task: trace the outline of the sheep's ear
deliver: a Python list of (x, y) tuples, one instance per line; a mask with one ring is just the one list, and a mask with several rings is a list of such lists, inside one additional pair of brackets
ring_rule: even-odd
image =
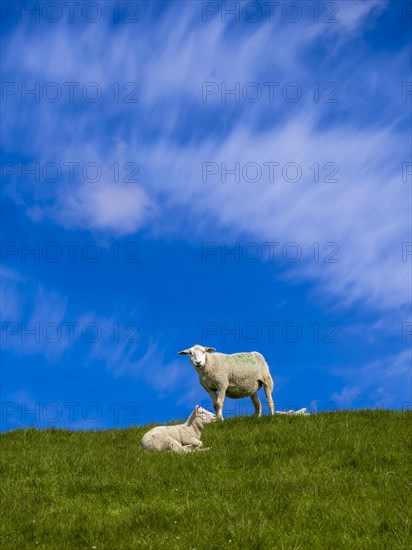
[(205, 347), (205, 351), (208, 352), (215, 352), (216, 350), (215, 348), (209, 347)]
[(190, 354), (190, 348), (188, 349), (186, 349), (178, 352), (179, 355), (183, 355)]
[(196, 405), (195, 410), (195, 415), (198, 415), (199, 407), (200, 406)]

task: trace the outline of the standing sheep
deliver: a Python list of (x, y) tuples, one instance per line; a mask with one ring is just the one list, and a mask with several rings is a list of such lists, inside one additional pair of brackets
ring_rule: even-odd
[(274, 405), (272, 394), (274, 384), (267, 364), (263, 356), (259, 352), (239, 353), (229, 355), (221, 353), (210, 353), (217, 351), (213, 348), (196, 345), (177, 353), (181, 355), (189, 354), (191, 362), (198, 374), (200, 383), (210, 396), (218, 419), (223, 419), (222, 412), (225, 396), (232, 398), (238, 398), (251, 397), (257, 416), (261, 416), (262, 406), (257, 393), (263, 385), (270, 412), (273, 416), (274, 412)]
[(169, 450), (180, 453), (189, 452), (200, 449), (203, 444), (200, 438), (201, 433), (205, 425), (216, 420), (216, 415), (200, 407), (196, 406), (188, 419), (184, 424), (168, 426), (157, 426), (146, 433), (142, 438), (141, 443), (144, 450), (149, 451), (158, 451)]

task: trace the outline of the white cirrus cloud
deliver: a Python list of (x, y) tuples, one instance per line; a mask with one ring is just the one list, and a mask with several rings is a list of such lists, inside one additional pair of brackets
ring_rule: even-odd
[(346, 383), (342, 390), (331, 395), (331, 399), (342, 407), (354, 407), (358, 398), (369, 403), (369, 406), (384, 408), (396, 405), (410, 406), (411, 400), (410, 388), (411, 376), (412, 353), (410, 349), (406, 349), (398, 353), (355, 367), (348, 367), (334, 370), (335, 374), (341, 377)]
[[(363, 47), (361, 39), (355, 51), (352, 39), (373, 26), (377, 16), (390, 5), (384, 1), (339, 3), (339, 24), (326, 26), (303, 21), (293, 25), (281, 23), (250, 27), (242, 35), (236, 25), (223, 24), (219, 18), (202, 25), (199, 6), (166, 10), (158, 21), (144, 20), (136, 34), (134, 26), (123, 28), (112, 48), (107, 49), (108, 25), (74, 28), (56, 24), (48, 36), (36, 31), (28, 42), (23, 27), (12, 36), (4, 52), (5, 72), (23, 80), (98, 82), (106, 93), (113, 82), (137, 81), (140, 87), (139, 104), (107, 101), (99, 105), (57, 103), (8, 103), (3, 125), (9, 151), (18, 151), (32, 160), (95, 162), (108, 166), (114, 161), (138, 161), (142, 175), (137, 185), (126, 185), (103, 179), (98, 183), (79, 181), (45, 189), (14, 181), (6, 189), (34, 221), (49, 219), (69, 229), (87, 229), (109, 235), (131, 234), (143, 228), (155, 235), (176, 235), (197, 243), (219, 233), (225, 240), (242, 238), (260, 241), (296, 241), (303, 247), (335, 241), (339, 247), (339, 264), (331, 265), (303, 262), (290, 269), (284, 276), (316, 282), (320, 297), (327, 295), (331, 303), (346, 306), (360, 302), (372, 309), (405, 310), (411, 298), (407, 282), (411, 267), (402, 261), (402, 242), (410, 239), (410, 188), (402, 179), (402, 163), (408, 159), (406, 126), (409, 114), (401, 100), (401, 85), (408, 77), (408, 50), (400, 50), (390, 55)], [(299, 104), (289, 104), (278, 97), (276, 102), (202, 102), (202, 83), (208, 81), (235, 83), (278, 81), (282, 83), (297, 79), (305, 95)], [(202, 165), (207, 161), (232, 167), (237, 163), (298, 163), (305, 173), (296, 185), (286, 181), (222, 182), (219, 175), (202, 182)], [(314, 81), (339, 83), (339, 105), (314, 103), (309, 88)], [(314, 182), (310, 166), (332, 162), (339, 166), (339, 183)], [(307, 54), (321, 44), (326, 52), (314, 63)], [(377, 96), (374, 112), (367, 109)], [(149, 37), (154, 49), (147, 51)]]

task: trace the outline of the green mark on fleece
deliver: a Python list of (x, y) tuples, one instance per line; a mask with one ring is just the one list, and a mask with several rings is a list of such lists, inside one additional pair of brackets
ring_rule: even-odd
[(257, 358), (250, 353), (239, 353), (237, 354), (228, 355), (225, 359), (226, 361), (229, 360), (235, 360), (236, 362), (255, 363)]

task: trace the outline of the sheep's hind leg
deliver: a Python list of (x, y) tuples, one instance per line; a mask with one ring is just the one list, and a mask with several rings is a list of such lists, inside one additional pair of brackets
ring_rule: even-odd
[(274, 402), (272, 397), (273, 387), (273, 383), (270, 379), (270, 381), (263, 382), (266, 399), (269, 407), (270, 413), (272, 415), (274, 415)]
[(257, 393), (254, 394), (250, 396), (255, 409), (255, 415), (259, 417), (261, 416), (262, 410), (262, 406), (259, 397)]

